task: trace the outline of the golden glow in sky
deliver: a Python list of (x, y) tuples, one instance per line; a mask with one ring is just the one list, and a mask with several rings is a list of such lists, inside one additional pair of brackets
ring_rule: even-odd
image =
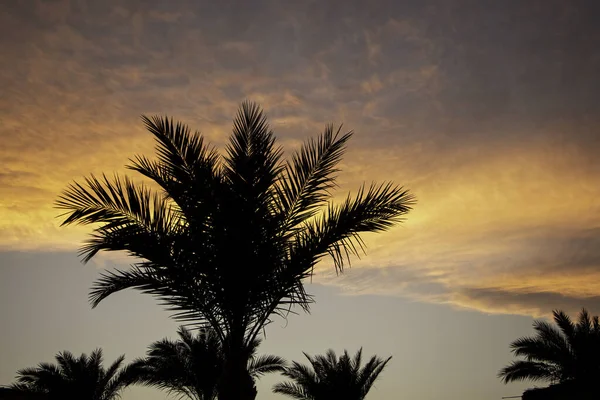
[[(306, 137), (318, 134), (326, 122), (342, 122), (356, 132), (342, 167), (340, 196), (365, 181), (391, 180), (409, 187), (419, 201), (405, 224), (388, 233), (368, 238), (369, 252), (345, 277), (333, 279), (329, 267), (316, 279), (358, 293), (385, 293), (491, 311), (538, 315), (549, 310), (548, 303), (576, 310), (581, 304), (596, 307), (600, 258), (600, 175), (597, 109), (590, 104), (597, 96), (585, 55), (590, 37), (599, 38), (597, 29), (571, 47), (564, 41), (583, 37), (586, 17), (579, 8), (554, 10), (549, 21), (539, 21), (534, 30), (524, 18), (537, 12), (533, 5), (504, 10), (445, 5), (422, 9), (415, 5), (394, 6), (390, 3), (368, 18), (351, 7), (332, 24), (321, 24), (335, 9), (328, 5), (311, 13), (301, 6), (273, 6), (266, 13), (242, 6), (236, 17), (225, 18), (215, 9), (196, 7), (137, 6), (133, 2), (97, 4), (92, 2), (19, 2), (0, 17), (2, 29), (13, 36), (3, 35), (2, 98), (1, 102), (0, 247), (9, 250), (74, 250), (83, 238), (84, 228), (59, 229), (53, 200), (70, 181), (92, 173), (120, 171), (131, 155), (152, 153), (151, 136), (143, 131), (138, 114), (167, 114), (190, 124), (219, 146), (227, 139), (236, 107), (245, 97), (262, 104), (281, 143), (291, 149)], [(556, 26), (562, 27), (563, 40), (556, 40)], [(506, 32), (500, 25), (503, 17), (511, 26)]]
[[(409, 189), (419, 201), (405, 222), (386, 233), (365, 237), (369, 253), (338, 277), (328, 262), (320, 264), (310, 290), (318, 296), (312, 315), (290, 316), (290, 325), (273, 323), (262, 351), (300, 361), (302, 352), (323, 352), (330, 346), (353, 353), (363, 344), (367, 353), (394, 357), (371, 399), (474, 400), (520, 394), (497, 380), (496, 372), (511, 360), (509, 342), (531, 332), (531, 317), (544, 316), (557, 307), (573, 314), (583, 306), (600, 315), (600, 108), (598, 0), (530, 0), (526, 1), (416, 0), (245, 1), (157, 0), (7, 0), (0, 2), (0, 318), (0, 384), (10, 383), (16, 369), (51, 360), (57, 351), (90, 352), (95, 345), (105, 348), (107, 361), (125, 352), (128, 360), (142, 355), (150, 342), (175, 333), (175, 326), (152, 300), (131, 292), (120, 294), (92, 311), (87, 302), (88, 289), (100, 269), (129, 261), (114, 255), (98, 257), (95, 269), (77, 266), (76, 251), (90, 227), (62, 227), (53, 203), (70, 182), (92, 174), (132, 173), (123, 168), (135, 154), (153, 155), (152, 135), (144, 131), (139, 115), (165, 114), (202, 132), (210, 142), (222, 150), (231, 130), (231, 122), (241, 100), (260, 102), (280, 143), (289, 151), (333, 121), (355, 132), (341, 167), (339, 199), (365, 182), (390, 180)], [(163, 399), (163, 393), (135, 387), (124, 399)], [(260, 381), (259, 394), (271, 400), (272, 377)]]

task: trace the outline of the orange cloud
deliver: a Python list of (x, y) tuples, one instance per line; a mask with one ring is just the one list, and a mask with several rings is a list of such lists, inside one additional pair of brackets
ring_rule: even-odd
[[(220, 147), (226, 140), (238, 103), (245, 98), (262, 102), (282, 143), (290, 150), (308, 136), (315, 136), (329, 121), (357, 131), (343, 164), (338, 199), (364, 182), (390, 180), (407, 186), (417, 196), (419, 203), (403, 225), (385, 234), (367, 237), (368, 255), (344, 276), (335, 277), (325, 262), (314, 281), (343, 287), (345, 292), (395, 295), (474, 308), (488, 312), (543, 313), (545, 304), (571, 308), (579, 304), (595, 305), (600, 270), (598, 232), (600, 225), (600, 175), (597, 109), (594, 62), (582, 63), (576, 50), (560, 48), (562, 67), (557, 67), (552, 40), (535, 55), (525, 46), (538, 38), (531, 36), (529, 25), (518, 22), (503, 38), (494, 37), (472, 17), (462, 25), (434, 7), (420, 12), (408, 9), (393, 14), (372, 10), (364, 20), (336, 8), (340, 23), (332, 26), (329, 8), (313, 12), (298, 4), (280, 5), (250, 17), (234, 16), (236, 30), (222, 23), (223, 17), (193, 6), (166, 11), (156, 3), (141, 10), (128, 2), (59, 2), (37, 2), (34, 8), (18, 5), (0, 14), (0, 28), (12, 33), (0, 36), (0, 60), (12, 60), (8, 68), (0, 68), (0, 86), (6, 95), (0, 98), (0, 161), (0, 249), (75, 250), (88, 230), (81, 228), (59, 228), (52, 202), (67, 183), (90, 173), (123, 172), (123, 165), (135, 154), (152, 152), (152, 139), (142, 128), (138, 114), (166, 114), (186, 122)], [(549, 20), (541, 29), (551, 33), (568, 22)]]

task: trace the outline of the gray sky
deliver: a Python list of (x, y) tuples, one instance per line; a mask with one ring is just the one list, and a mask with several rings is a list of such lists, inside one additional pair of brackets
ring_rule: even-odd
[[(342, 277), (336, 277), (327, 261), (320, 265), (312, 289), (318, 296), (313, 315), (292, 317), (285, 329), (274, 323), (262, 350), (299, 360), (302, 352), (365, 348), (366, 353), (395, 356), (370, 398), (455, 399), (476, 400), (520, 393), (522, 385), (503, 386), (494, 375), (510, 359), (509, 342), (531, 332), (531, 320), (559, 307), (573, 314), (584, 305), (597, 315), (600, 311), (600, 136), (599, 28), (595, 24), (600, 8), (596, 1), (523, 0), (383, 1), (218, 1), (159, 1), (9, 0), (0, 5), (0, 285), (2, 328), (0, 383), (10, 383), (17, 369), (50, 360), (59, 350), (87, 351), (102, 345), (109, 361), (121, 353), (138, 357), (150, 342), (175, 333), (175, 326), (152, 300), (131, 292), (116, 296), (94, 311), (86, 302), (86, 293), (98, 269), (125, 261), (112, 256), (100, 258), (95, 265), (79, 266), (75, 252), (87, 232), (86, 228), (59, 228), (52, 202), (69, 182), (91, 173), (121, 172), (131, 155), (152, 153), (152, 140), (139, 121), (139, 114), (165, 114), (184, 121), (221, 147), (227, 138), (238, 103), (247, 98), (263, 105), (284, 148), (293, 150), (304, 138), (318, 134), (327, 122), (340, 123), (356, 132), (342, 167), (340, 198), (366, 181), (392, 180), (411, 189), (420, 202), (403, 225), (379, 236), (367, 236), (368, 255)], [(133, 389), (125, 399), (161, 398), (161, 394)], [(260, 391), (260, 398), (276, 398), (267, 391), (271, 381)]]

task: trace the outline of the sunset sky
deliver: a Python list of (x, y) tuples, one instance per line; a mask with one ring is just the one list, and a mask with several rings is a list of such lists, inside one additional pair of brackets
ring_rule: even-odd
[[(189, 124), (222, 149), (231, 131), (231, 121), (240, 102), (247, 99), (261, 103), (281, 144), (289, 151), (333, 121), (355, 132), (341, 168), (339, 197), (365, 182), (391, 180), (410, 189), (419, 201), (404, 223), (386, 233), (366, 238), (369, 253), (338, 278), (328, 261), (321, 263), (309, 291), (317, 296), (312, 314), (274, 321), (260, 350), (303, 362), (302, 350), (314, 355), (330, 348), (394, 357), (367, 399), (481, 400), (519, 394), (532, 384), (503, 385), (495, 375), (511, 358), (509, 342), (531, 332), (533, 318), (546, 316), (556, 307), (574, 314), (583, 306), (600, 314), (600, 25), (600, 3), (595, 0), (382, 0), (378, 1), (174, 0), (3, 0), (0, 11), (0, 385), (12, 383), (17, 369), (52, 360), (57, 351), (88, 352), (103, 346), (108, 363), (124, 352), (128, 360), (142, 355), (150, 342), (175, 334), (176, 325), (152, 299), (131, 291), (119, 294), (92, 310), (87, 301), (87, 291), (100, 270), (128, 262), (111, 254), (82, 266), (76, 253), (89, 228), (61, 227), (53, 203), (67, 184), (90, 174), (121, 172), (134, 154), (152, 155), (153, 142), (140, 120), (140, 114), (165, 114)], [(164, 399), (166, 395), (156, 390), (133, 388), (125, 391), (124, 400)], [(261, 380), (258, 399), (283, 398), (269, 391), (277, 376)]]

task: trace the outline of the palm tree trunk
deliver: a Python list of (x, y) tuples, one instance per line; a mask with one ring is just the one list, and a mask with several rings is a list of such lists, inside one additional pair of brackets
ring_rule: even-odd
[(254, 382), (247, 369), (247, 361), (239, 357), (231, 357), (226, 363), (224, 372), (219, 386), (218, 395), (219, 400), (256, 400), (257, 391)]
[[(255, 400), (257, 393), (253, 380), (249, 373), (248, 368), (249, 354), (245, 344), (244, 335), (245, 330), (242, 329), (231, 332), (224, 346), (225, 354), (225, 362), (223, 374), (221, 378), (218, 390), (218, 396), (219, 400)], [(240, 322), (235, 321), (234, 326), (243, 326)]]

